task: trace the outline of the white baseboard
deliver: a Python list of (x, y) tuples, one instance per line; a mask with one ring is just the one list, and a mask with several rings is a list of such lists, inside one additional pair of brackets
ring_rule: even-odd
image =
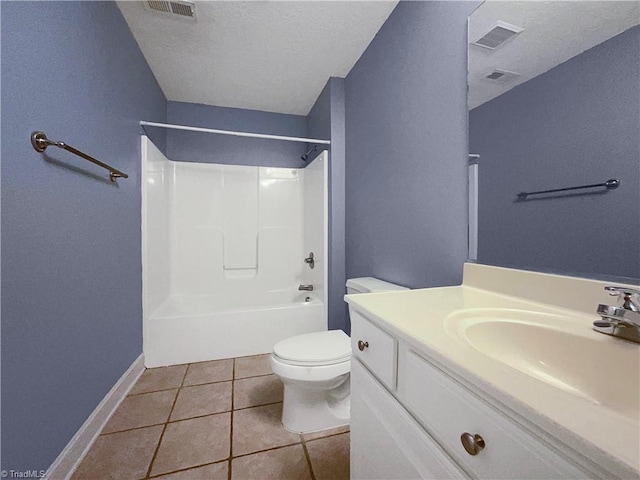
[(145, 369), (143, 353), (132, 364), (111, 389), (87, 419), (46, 472), (43, 479), (50, 480), (68, 480), (80, 463), (94, 442), (113, 413), (124, 399)]

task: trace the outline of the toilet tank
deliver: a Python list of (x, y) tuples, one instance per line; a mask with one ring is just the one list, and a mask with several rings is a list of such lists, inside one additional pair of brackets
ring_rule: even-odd
[(348, 279), (346, 283), (347, 293), (348, 294), (380, 292), (408, 290), (408, 288), (372, 277), (359, 277), (361, 278)]

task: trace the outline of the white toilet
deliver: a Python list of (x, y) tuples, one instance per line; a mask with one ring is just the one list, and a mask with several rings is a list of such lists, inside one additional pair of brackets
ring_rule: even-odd
[[(349, 382), (351, 351), (350, 338), (341, 330), (332, 330), (299, 335), (280, 341), (274, 346), (271, 361), (272, 370), (284, 382), (284, 395), (282, 421), (285, 428), (291, 432), (300, 433), (323, 430), (349, 424), (350, 418), (350, 387)], [(370, 277), (348, 279), (346, 285), (348, 294), (406, 290), (407, 288)]]

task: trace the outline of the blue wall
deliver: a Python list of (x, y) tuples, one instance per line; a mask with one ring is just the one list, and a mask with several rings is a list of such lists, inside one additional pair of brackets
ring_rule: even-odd
[[(165, 121), (166, 101), (114, 2), (2, 2), (2, 97), (2, 245), (2, 470), (46, 469), (126, 369), (142, 353), (139, 119)], [(50, 147), (44, 155), (33, 150), (29, 138), (32, 131), (43, 130), (51, 139), (64, 141), (130, 174), (129, 178), (110, 183), (107, 172), (67, 152)], [(161, 136), (153, 139), (162, 146)]]
[[(638, 89), (640, 82), (640, 27), (635, 27), (583, 53), (473, 110), (470, 114), (470, 150), (481, 155), (479, 170), (479, 232), (478, 261), (482, 263), (592, 277), (610, 276), (640, 279), (640, 115)], [(620, 187), (606, 194), (577, 195), (521, 202), (514, 202), (517, 192), (542, 190), (603, 182), (611, 177), (621, 179)]]
[(423, 287), (459, 284), (462, 276), (462, 266), (467, 257), (467, 179), (466, 28), (468, 15), (479, 2), (424, 2), (400, 2), (346, 79), (346, 253), (347, 277), (372, 276), (410, 287)]
[(344, 79), (336, 78), (331, 78), (318, 98), (307, 118), (307, 128), (308, 136), (312, 138), (331, 139), (329, 170), (329, 219), (328, 234), (329, 238), (328, 319), (330, 329), (342, 329), (350, 334), (350, 326), (347, 321), (347, 307), (343, 299), (345, 292), (346, 275), (345, 270), (345, 86)]
[[(212, 163), (281, 167), (302, 168), (306, 163), (300, 158), (307, 150), (305, 143), (247, 138), (212, 134), (167, 130), (167, 157), (173, 160)], [(306, 116), (301, 116), (205, 105), (170, 101), (167, 105), (167, 122), (174, 124), (246, 132), (298, 137), (306, 137)], [(154, 127), (147, 127), (147, 131), (153, 131)]]

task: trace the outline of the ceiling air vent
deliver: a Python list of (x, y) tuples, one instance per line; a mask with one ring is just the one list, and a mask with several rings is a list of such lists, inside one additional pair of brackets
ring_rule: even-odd
[(175, 18), (195, 19), (195, 3), (181, 0), (166, 1), (156, 0), (146, 0), (146, 5), (150, 10), (167, 15), (170, 15)]
[(506, 82), (515, 78), (521, 76), (521, 74), (514, 72), (509, 71), (500, 69), (495, 69), (485, 76), (485, 78), (494, 81), (499, 81)]
[(473, 44), (489, 49), (494, 50), (501, 46), (506, 42), (510, 40), (523, 31), (523, 28), (512, 25), (502, 21), (498, 21), (494, 27), (487, 33), (480, 38), (475, 42)]

